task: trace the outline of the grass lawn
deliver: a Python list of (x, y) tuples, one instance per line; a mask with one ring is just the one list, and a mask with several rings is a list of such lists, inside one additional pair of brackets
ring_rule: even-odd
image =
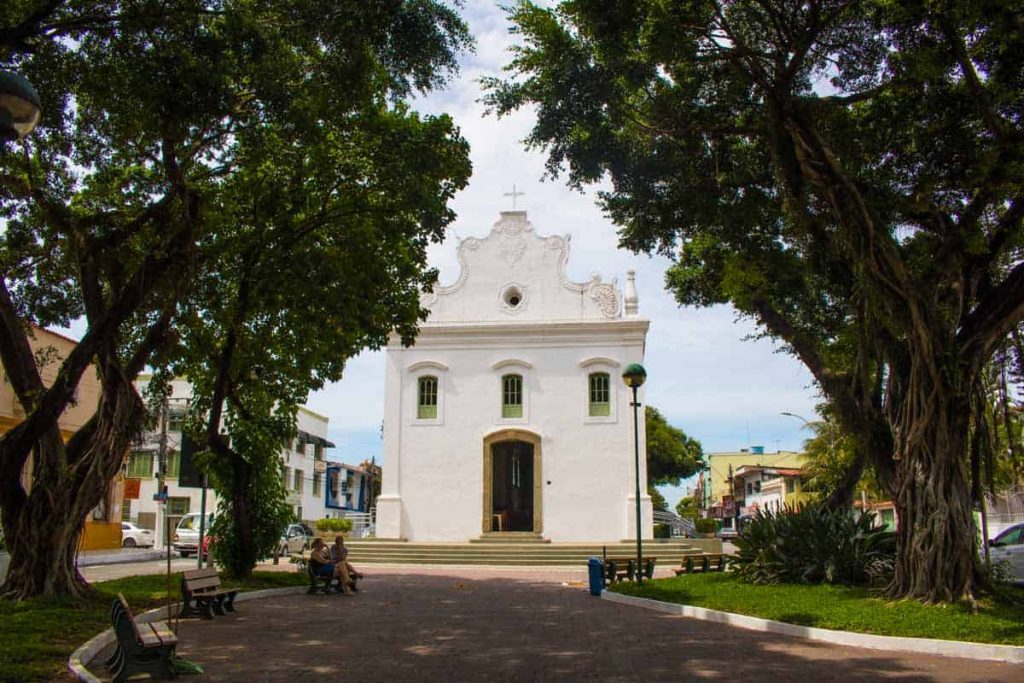
[(613, 592), (674, 603), (685, 604), (807, 626), (891, 636), (903, 636), (1017, 645), (1024, 646), (1024, 607), (984, 602), (979, 613), (973, 615), (962, 605), (928, 606), (912, 601), (888, 601), (871, 596), (867, 589), (824, 585), (755, 585), (743, 583), (730, 574), (709, 573), (685, 575), (673, 578), (655, 580), (638, 587), (633, 584), (615, 584)]
[[(95, 595), (81, 602), (61, 599), (36, 599), (15, 603), (0, 601), (0, 681), (37, 681), (72, 680), (66, 673), (67, 660), (74, 649), (110, 626), (109, 609), (118, 592), (123, 593), (133, 612), (137, 614), (166, 604), (166, 575), (148, 575), (94, 583)], [(242, 582), (225, 581), (224, 586), (236, 586), (245, 591), (307, 584), (308, 579), (305, 573), (285, 572), (255, 572), (252, 579)], [(178, 600), (180, 595), (180, 578), (172, 576), (172, 600)]]

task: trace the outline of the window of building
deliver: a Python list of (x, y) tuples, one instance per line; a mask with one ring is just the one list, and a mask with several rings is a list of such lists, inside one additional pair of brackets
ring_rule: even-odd
[(185, 421), (185, 416), (182, 414), (171, 414), (168, 418), (168, 431), (173, 432), (183, 432)]
[(129, 522), (131, 518), (132, 500), (130, 499), (126, 499), (122, 501), (122, 505), (121, 522)]
[(314, 496), (319, 496), (321, 492), (321, 474), (317, 472), (314, 472), (312, 478), (312, 492)]
[(610, 416), (610, 377), (608, 373), (599, 372), (589, 374), (589, 416)]
[(286, 466), (285, 465), (283, 472), (283, 483), (286, 490), (288, 489), (290, 483), (291, 473), (291, 468)]
[(418, 392), (417, 415), (417, 419), (436, 419), (437, 415), (438, 381), (436, 376), (424, 376), (419, 378), (418, 383)]
[(747, 495), (749, 495), (753, 494), (753, 484), (751, 483), (747, 483), (746, 485), (746, 489)]
[(517, 374), (511, 374), (502, 376), (502, 418), (519, 418), (523, 416), (523, 403), (522, 376)]
[(180, 471), (180, 453), (176, 451), (170, 451), (167, 456), (167, 471), (166, 476), (169, 478), (178, 478)]
[(296, 468), (294, 471), (293, 489), (297, 492), (302, 492), (303, 484), (303, 470)]
[(795, 479), (788, 479), (786, 482), (786, 492), (791, 494), (795, 492)]
[(314, 460), (322, 460), (324, 453), (324, 447), (320, 444), (316, 444), (314, 447)]
[(755, 492), (760, 492), (761, 490), (761, 481), (759, 480), (754, 482), (754, 488)]
[(306, 442), (300, 438), (297, 440), (295, 449), (298, 454), (305, 455), (306, 451)]
[(130, 478), (151, 478), (153, 475), (153, 465), (154, 455), (152, 451), (137, 451), (130, 454), (127, 463), (126, 476)]

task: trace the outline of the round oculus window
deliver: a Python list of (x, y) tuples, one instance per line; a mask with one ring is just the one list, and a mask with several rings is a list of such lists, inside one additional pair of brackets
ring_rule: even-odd
[(506, 289), (503, 295), (503, 300), (506, 305), (511, 308), (517, 308), (521, 303), (523, 299), (523, 295), (521, 291), (518, 287), (513, 286)]

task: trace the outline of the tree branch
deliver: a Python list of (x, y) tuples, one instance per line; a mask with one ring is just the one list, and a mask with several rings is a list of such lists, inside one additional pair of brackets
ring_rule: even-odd
[(1002, 282), (990, 291), (964, 320), (956, 337), (964, 360), (972, 366), (973, 373), (977, 373), (1001, 341), (1024, 317), (1024, 262), (1019, 262)]

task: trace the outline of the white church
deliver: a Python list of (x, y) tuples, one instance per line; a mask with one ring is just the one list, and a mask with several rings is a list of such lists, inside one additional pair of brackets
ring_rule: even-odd
[[(453, 284), (438, 287), (423, 300), (430, 313), (413, 347), (404, 348), (396, 337), (387, 347), (382, 494), (378, 500), (377, 537), (423, 542), (463, 542), (484, 537), (537, 537), (555, 542), (614, 542), (636, 538), (633, 394), (620, 378), (626, 365), (643, 362), (649, 321), (638, 316), (638, 299), (631, 271), (623, 294), (616, 280), (605, 282), (596, 274), (587, 282), (572, 282), (565, 276), (571, 237), (538, 235), (523, 211), (505, 211), (486, 238), (464, 238), (457, 249), (461, 272)], [(647, 494), (645, 458), (641, 457), (641, 524), (644, 538), (653, 537), (652, 504)], [(643, 408), (639, 410), (640, 454), (645, 453)]]

